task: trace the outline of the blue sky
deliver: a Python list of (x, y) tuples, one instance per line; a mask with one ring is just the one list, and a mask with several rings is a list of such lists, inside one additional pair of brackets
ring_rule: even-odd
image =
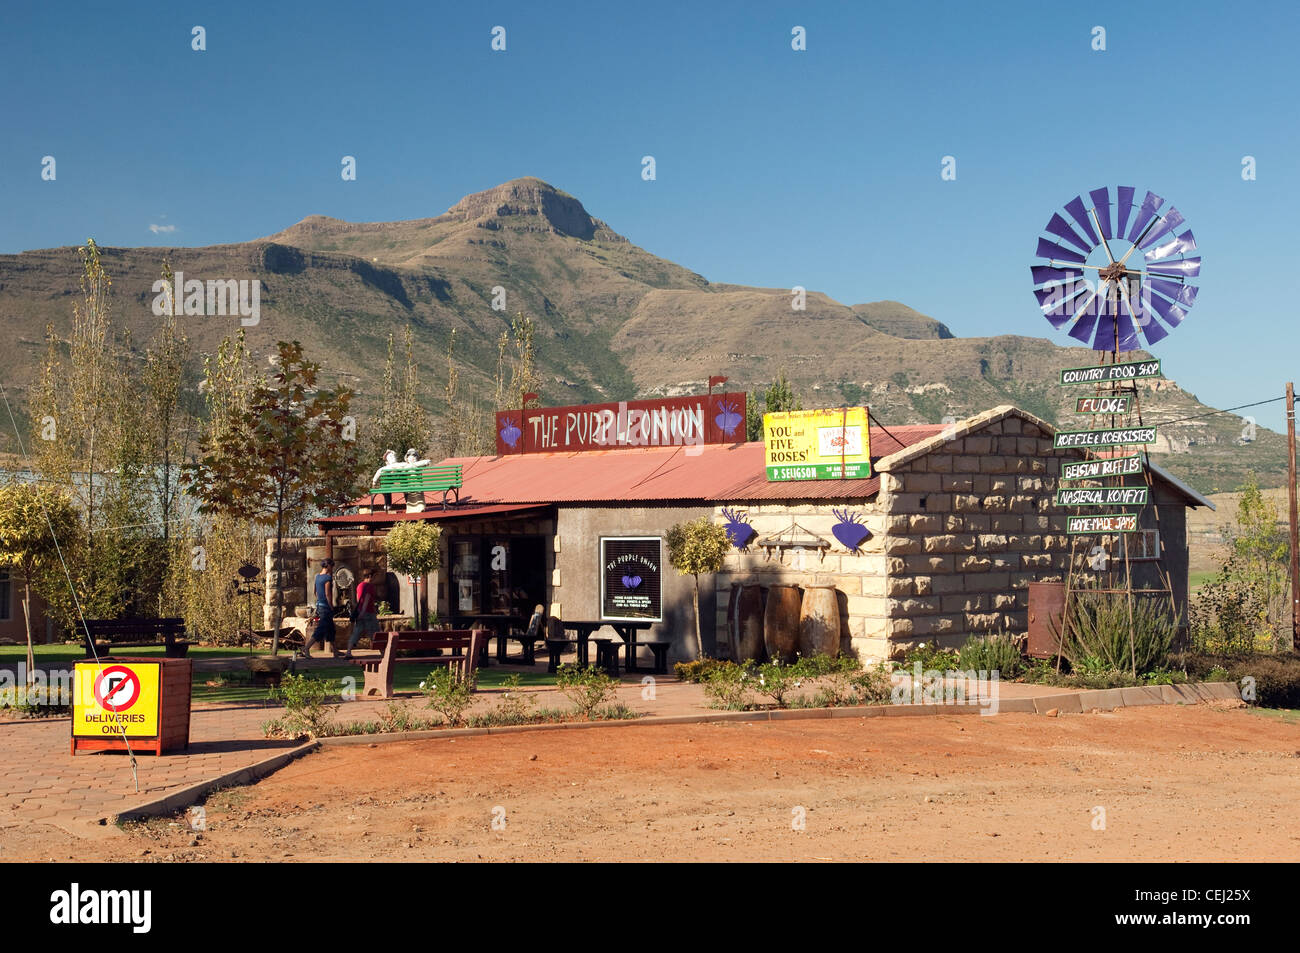
[[(824, 291), (846, 304), (892, 297), (944, 321), (959, 335), (1029, 334), (1069, 342), (1037, 314), (1028, 271), (1043, 224), (1073, 196), (1103, 185), (1130, 185), (1166, 196), (1184, 213), (1205, 258), (1200, 297), (1188, 320), (1156, 348), (1167, 374), (1206, 402), (1225, 407), (1276, 396), (1296, 372), (1297, 121), (1299, 13), (1294, 4), (1005, 3), (460, 4), (318, 3), (5, 4), (0, 16), (0, 83), (7, 107), (0, 124), (0, 253), (81, 243), (89, 235), (106, 245), (208, 245), (267, 236), (313, 213), (364, 222), (438, 215), (463, 195), (523, 175), (536, 175), (579, 197), (591, 213), (648, 250), (723, 282)], [(1279, 403), (1253, 411), (1264, 426), (1284, 427)], [(340, 179), (341, 156), (357, 157), (357, 181)], [(56, 157), (57, 180), (41, 181), (41, 157)], [(491, 51), (491, 28), (506, 27), (506, 52)], [(640, 178), (643, 155), (656, 157), (657, 180)], [(190, 49), (194, 25), (206, 28), (207, 51)], [(791, 50), (791, 28), (807, 30), (807, 51)], [(1242, 181), (1242, 156), (1257, 160), (1257, 180)], [(939, 177), (944, 155), (956, 158), (956, 180)], [(1097, 25), (1106, 27), (1106, 51), (1090, 48)]]

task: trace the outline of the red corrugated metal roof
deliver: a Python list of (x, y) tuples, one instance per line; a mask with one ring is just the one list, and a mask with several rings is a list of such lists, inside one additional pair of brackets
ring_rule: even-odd
[(403, 511), (375, 512), (368, 514), (347, 514), (321, 518), (314, 521), (324, 529), (363, 524), (368, 526), (379, 525), (389, 525), (406, 520), (421, 520), (433, 518), (439, 521), (446, 521), (496, 515), (536, 513), (546, 509), (546, 504), (512, 505), (478, 505), (450, 506), (445, 512), (439, 505), (433, 506), (423, 512), (408, 513)]
[[(463, 481), (460, 497), (466, 504), (697, 501), (738, 502), (786, 499), (859, 499), (872, 496), (879, 490), (879, 477), (862, 480), (834, 480), (767, 482), (762, 442), (729, 445), (710, 445), (697, 448), (633, 448), (592, 452), (449, 458), (440, 463), (463, 466)], [(944, 431), (944, 425), (894, 426), (889, 433), (873, 426), (870, 437), (873, 459), (878, 459)]]

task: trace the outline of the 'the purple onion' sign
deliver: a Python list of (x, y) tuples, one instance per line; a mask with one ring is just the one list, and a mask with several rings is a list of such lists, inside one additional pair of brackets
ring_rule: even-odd
[(601, 539), (601, 618), (613, 620), (661, 620), (662, 595), (661, 590), (662, 543), (661, 537), (606, 537)]
[(693, 446), (736, 443), (745, 441), (746, 394), (742, 392), (586, 405), (497, 411), (495, 422), (497, 454), (586, 451), (649, 446)]

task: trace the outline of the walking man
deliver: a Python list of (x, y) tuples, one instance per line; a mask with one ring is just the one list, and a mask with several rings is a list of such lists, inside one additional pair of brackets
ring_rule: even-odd
[(335, 591), (332, 572), (333, 560), (325, 559), (314, 581), (314, 587), (318, 620), (313, 632), (305, 644), (301, 654), (301, 658), (310, 658), (311, 645), (318, 641), (324, 646), (327, 641), (332, 645), (335, 638), (335, 628), (333, 618), (333, 607), (335, 599)]

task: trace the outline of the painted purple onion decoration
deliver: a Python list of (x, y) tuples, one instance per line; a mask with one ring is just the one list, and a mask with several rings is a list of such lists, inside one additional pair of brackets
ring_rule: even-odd
[(521, 429), (517, 426), (513, 418), (506, 418), (506, 421), (500, 432), (501, 438), (506, 445), (513, 449), (522, 433)]
[(745, 549), (757, 533), (747, 521), (748, 515), (729, 508), (724, 507), (721, 512), (728, 521), (725, 526), (728, 537), (734, 547), (738, 549)]
[(715, 423), (721, 432), (728, 437), (732, 437), (742, 422), (742, 418), (738, 411), (738, 406), (735, 401), (718, 401), (716, 405), (720, 411), (715, 417)]
[(628, 589), (635, 589), (642, 583), (642, 578), (638, 575), (623, 575), (621, 580), (624, 586)]
[(832, 528), (832, 532), (836, 539), (851, 551), (856, 552), (860, 545), (871, 535), (866, 526), (861, 523), (859, 514), (847, 510), (831, 509), (838, 522)]

